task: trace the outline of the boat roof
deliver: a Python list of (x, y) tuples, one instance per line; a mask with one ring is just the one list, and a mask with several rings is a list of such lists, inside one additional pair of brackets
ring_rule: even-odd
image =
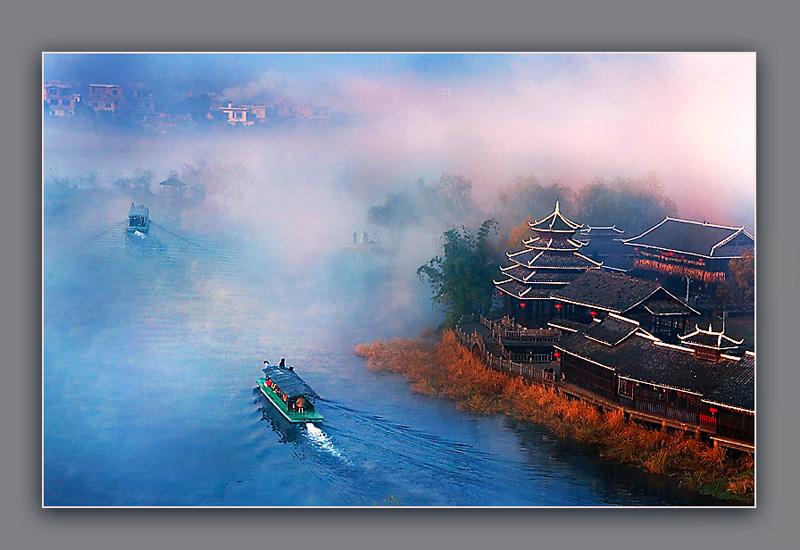
[(273, 381), (287, 397), (292, 398), (302, 396), (318, 398), (320, 396), (294, 372), (293, 367), (283, 367), (275, 365), (268, 365), (266, 368), (262, 369), (268, 379)]
[(145, 218), (149, 216), (149, 209), (143, 205), (138, 205), (132, 204), (129, 213), (129, 217), (140, 216)]

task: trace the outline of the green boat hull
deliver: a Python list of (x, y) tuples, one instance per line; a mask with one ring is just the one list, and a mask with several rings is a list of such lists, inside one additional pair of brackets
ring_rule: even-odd
[(314, 410), (307, 410), (300, 412), (290, 410), (285, 402), (274, 392), (266, 384), (266, 378), (257, 378), (257, 383), (261, 392), (288, 421), (294, 423), (313, 423), (322, 421), (325, 418)]

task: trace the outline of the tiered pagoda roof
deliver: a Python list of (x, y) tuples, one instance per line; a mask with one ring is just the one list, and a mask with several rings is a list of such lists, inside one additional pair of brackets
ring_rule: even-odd
[(554, 211), (542, 220), (528, 223), (536, 235), (523, 241), (525, 248), (519, 251), (506, 254), (512, 264), (500, 268), (504, 278), (494, 281), (498, 290), (520, 300), (549, 299), (553, 291), (568, 284), (584, 271), (591, 269), (599, 269), (602, 264), (578, 253), (585, 244), (572, 238), (577, 230), (584, 226), (571, 221), (560, 213), (560, 202), (556, 201)]

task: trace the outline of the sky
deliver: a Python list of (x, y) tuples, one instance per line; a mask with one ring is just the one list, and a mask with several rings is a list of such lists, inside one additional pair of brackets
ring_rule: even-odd
[(756, 190), (756, 54), (744, 53), (513, 53), (487, 54), (436, 53), (206, 54), (90, 54), (46, 53), (43, 57), (43, 78), (96, 83), (143, 82), (155, 90), (182, 96), (193, 91), (212, 91), (235, 102), (260, 102), (282, 95), (298, 104), (313, 103), (347, 116), (350, 123), (335, 129), (335, 140), (285, 142), (286, 151), (314, 145), (314, 163), (357, 168), (386, 183), (374, 183), (379, 190), (422, 177), (433, 180), (443, 173), (459, 174), (472, 181), (475, 198), (487, 204), (495, 200), (497, 191), (518, 176), (536, 175), (543, 184), (558, 182), (577, 187), (601, 178), (656, 176), (676, 204), (682, 217), (740, 226), (753, 220)]

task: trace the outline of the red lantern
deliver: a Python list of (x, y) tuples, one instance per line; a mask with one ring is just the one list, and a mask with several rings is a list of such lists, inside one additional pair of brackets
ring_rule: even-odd
[(498, 295), (502, 296), (503, 295), (503, 291), (498, 291)]
[(718, 409), (714, 407), (710, 407), (709, 410), (711, 414), (716, 414), (718, 411)]
[(558, 359), (562, 356), (561, 355), (560, 352), (555, 352), (554, 355), (555, 358)]
[(593, 317), (597, 316), (597, 311), (592, 310), (591, 312), (590, 310), (590, 315)]
[(556, 303), (555, 305), (555, 309), (560, 310), (562, 307), (563, 306), (559, 303)]
[(526, 303), (522, 302), (520, 302), (520, 307), (522, 308), (526, 307)]

